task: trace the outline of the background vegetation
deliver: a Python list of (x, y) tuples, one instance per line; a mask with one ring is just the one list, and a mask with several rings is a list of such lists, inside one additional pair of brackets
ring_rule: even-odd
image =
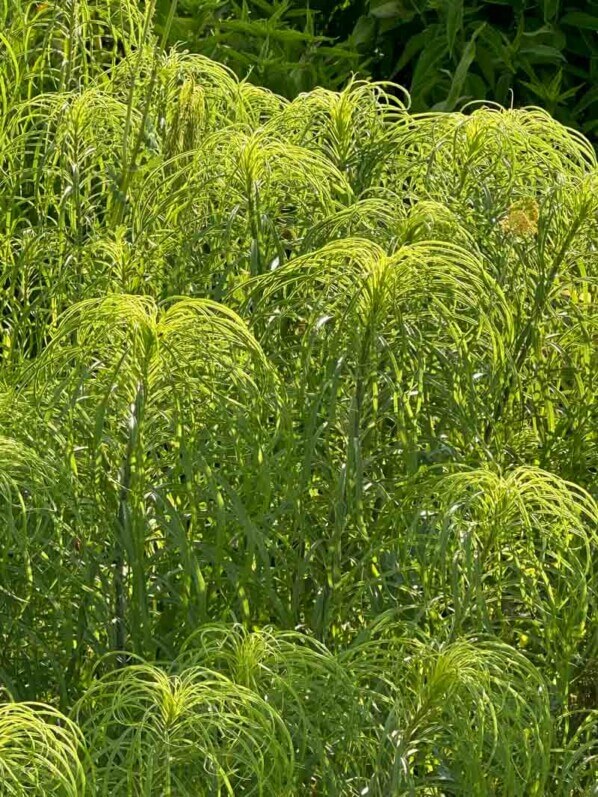
[(594, 795), (598, 756), (597, 506), (598, 170), (593, 146), (542, 111), (480, 107), (471, 113), (414, 112), (400, 87), (354, 81), (338, 93), (320, 88), (290, 101), (245, 81), (207, 57), (162, 48), (149, 10), (118, 0), (0, 3), (0, 518), (0, 795), (130, 797), (476, 795)]
[[(581, 129), (595, 140), (598, 129), (598, 4), (593, 0), (422, 0), (310, 0), (180, 0), (169, 39), (230, 65), (237, 73), (288, 97), (319, 86), (338, 90), (352, 74), (397, 82), (409, 89), (413, 111), (457, 109), (471, 100), (489, 100), (505, 105), (540, 105), (565, 124)], [(170, 0), (161, 0), (161, 19), (166, 19)]]

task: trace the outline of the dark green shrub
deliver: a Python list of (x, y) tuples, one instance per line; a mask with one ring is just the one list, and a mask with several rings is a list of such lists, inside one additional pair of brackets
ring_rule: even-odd
[[(540, 105), (562, 122), (595, 135), (598, 129), (598, 2), (549, 0), (373, 0), (293, 2), (289, 0), (231, 0), (180, 0), (170, 39), (231, 65), (242, 77), (251, 71), (253, 80), (287, 96), (320, 85), (336, 89), (353, 72), (399, 83), (410, 90), (413, 110), (453, 110), (472, 100), (489, 100), (505, 105)], [(162, 19), (170, 0), (162, 0)]]

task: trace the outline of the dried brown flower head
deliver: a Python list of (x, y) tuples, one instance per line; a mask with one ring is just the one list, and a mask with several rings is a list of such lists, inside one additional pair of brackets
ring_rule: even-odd
[(506, 214), (500, 222), (501, 229), (506, 232), (514, 236), (522, 238), (527, 238), (536, 235), (538, 231), (539, 209), (537, 201), (533, 198), (523, 198), (512, 203), (508, 209)]

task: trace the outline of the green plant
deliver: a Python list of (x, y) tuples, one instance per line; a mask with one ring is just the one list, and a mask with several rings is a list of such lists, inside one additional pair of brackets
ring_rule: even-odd
[(469, 100), (488, 99), (504, 104), (539, 104), (565, 123), (579, 126), (589, 133), (595, 133), (596, 95), (594, 89), (596, 50), (592, 34), (598, 23), (598, 8), (595, 3), (521, 1), (517, 2), (437, 2), (432, 0), (423, 2), (388, 2), (369, 0), (352, 8), (352, 14), (360, 14), (352, 34), (367, 53), (377, 48), (379, 56), (374, 73), (397, 80), (410, 88), (416, 110), (432, 108), (451, 110)]
[[(348, 42), (336, 42), (325, 33), (320, 21), (322, 13), (310, 3), (304, 5), (290, 0), (179, 0), (175, 17), (169, 31), (169, 41), (204, 54), (233, 68), (239, 76), (248, 76), (252, 82), (263, 85), (284, 96), (291, 97), (319, 85), (338, 89), (353, 71), (358, 71), (362, 60), (359, 51)], [(170, 7), (170, 0), (159, 0), (157, 4), (157, 29), (162, 30), (165, 26)]]
[(469, 101), (485, 100), (507, 105), (540, 105), (566, 124), (580, 128), (594, 138), (596, 134), (598, 95), (595, 90), (597, 51), (594, 34), (598, 26), (598, 4), (589, 3), (530, 0), (484, 2), (456, 0), (359, 0), (349, 3), (326, 0), (313, 0), (307, 9), (290, 2), (187, 2), (181, 0), (170, 39), (231, 65), (240, 76), (247, 76), (287, 96), (318, 86), (337, 89), (352, 73), (402, 83), (410, 92), (413, 110), (455, 110)]
[(89, 689), (74, 711), (82, 723), (82, 729), (96, 755), (96, 767), (101, 773), (98, 779), (98, 794), (128, 795), (134, 793), (152, 795), (249, 794), (288, 795), (293, 771), (293, 751), (290, 738), (283, 723), (267, 702), (251, 691), (229, 681), (225, 676), (198, 668), (190, 668), (171, 676), (155, 667), (138, 664), (127, 667), (114, 675), (106, 676)]
[(85, 750), (80, 732), (75, 724), (52, 708), (34, 703), (1, 703), (0, 708), (0, 774), (2, 794), (17, 797), (33, 794), (39, 796), (54, 794), (63, 797), (79, 797), (94, 793), (91, 780), (87, 779), (84, 768)]
[(8, 697), (0, 706), (0, 795), (326, 795), (339, 796), (587, 795), (595, 788), (596, 755), (598, 408), (596, 396), (598, 164), (590, 142), (539, 109), (472, 108), (467, 112), (414, 112), (399, 86), (353, 80), (339, 93), (321, 88), (287, 101), (201, 55), (164, 50), (152, 26), (153, 8), (109, 1), (56, 3), (42, 7), (4, 2), (0, 60), (0, 519), (0, 682)]

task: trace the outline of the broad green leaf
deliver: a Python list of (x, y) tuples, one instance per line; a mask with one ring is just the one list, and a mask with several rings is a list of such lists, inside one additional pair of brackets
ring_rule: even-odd
[(392, 72), (393, 75), (401, 71), (417, 53), (425, 47), (427, 42), (430, 37), (428, 28), (420, 33), (410, 38), (403, 51)]
[(361, 15), (358, 19), (352, 32), (350, 38), (351, 43), (356, 47), (361, 47), (373, 41), (375, 33), (375, 20), (370, 16)]
[(449, 55), (452, 55), (457, 35), (462, 28), (463, 16), (463, 0), (448, 0), (446, 29)]
[(370, 5), (370, 14), (374, 17), (381, 19), (400, 19), (404, 20), (409, 19), (413, 16), (414, 12), (410, 9), (406, 8), (402, 0), (374, 0)]
[(567, 13), (560, 19), (560, 24), (589, 30), (598, 31), (598, 15), (595, 16), (581, 11), (572, 11)]
[[(428, 29), (427, 42), (418, 59), (414, 70), (411, 88), (412, 95), (417, 97), (421, 94), (422, 100), (430, 90), (440, 79), (440, 74), (437, 67), (447, 53), (446, 38), (442, 30), (437, 27)], [(416, 99), (414, 103), (414, 108), (418, 107)]]
[(474, 32), (464, 49), (459, 62), (453, 76), (449, 92), (446, 100), (437, 106), (439, 110), (445, 110), (449, 111), (454, 109), (462, 93), (463, 86), (470, 67), (475, 57), (476, 47), (476, 39), (483, 29), (485, 25), (480, 25)]
[(553, 21), (557, 14), (559, 10), (560, 0), (543, 0), (543, 13), (545, 22), (549, 22)]
[(535, 44), (531, 45), (526, 45), (520, 48), (519, 53), (526, 56), (530, 56), (541, 61), (564, 61), (565, 57), (561, 51), (551, 46), (540, 44)]

